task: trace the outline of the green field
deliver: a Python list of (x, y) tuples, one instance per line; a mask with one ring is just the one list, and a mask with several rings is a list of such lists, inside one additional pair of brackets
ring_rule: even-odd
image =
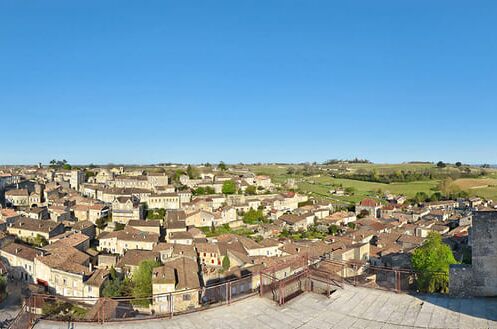
[[(312, 176), (290, 175), (287, 171), (289, 167), (298, 169), (304, 167), (300, 165), (271, 165), (253, 166), (249, 168), (258, 174), (270, 175), (275, 183), (283, 184), (290, 178), (294, 178), (298, 186), (299, 192), (309, 194), (321, 199), (354, 203), (368, 196), (376, 196), (378, 191), (404, 195), (411, 198), (418, 192), (424, 192), (431, 196), (436, 190), (440, 180), (428, 180), (387, 184), (381, 183), (331, 177), (329, 169), (346, 168), (352, 172), (360, 170), (374, 170), (380, 174), (386, 174), (397, 171), (410, 171), (414, 172), (431, 170), (438, 173), (448, 173), (460, 171), (454, 166), (450, 166), (440, 169), (432, 164), (404, 163), (402, 164), (341, 164), (326, 166), (320, 166), (321, 174)], [(497, 171), (489, 168), (487, 175), (473, 179), (459, 179), (455, 181), (456, 185), (467, 192), (472, 196), (479, 196), (488, 199), (497, 200)], [(354, 189), (354, 194), (349, 196), (332, 196), (329, 191), (339, 186), (345, 188), (350, 187)], [(471, 167), (471, 172), (478, 172), (481, 168)]]
[[(368, 196), (376, 196), (379, 191), (383, 192), (388, 192), (396, 194), (403, 194), (408, 197), (412, 197), (418, 192), (424, 192), (430, 195), (435, 192), (438, 181), (424, 181), (386, 184), (346, 179), (340, 179), (324, 176), (319, 177), (314, 177), (304, 178), (298, 183), (299, 189), (302, 193), (310, 192), (322, 196), (326, 196), (332, 199), (349, 202), (357, 202)], [(341, 186), (344, 188), (350, 187), (354, 189), (354, 194), (349, 196), (333, 196), (328, 193), (335, 186)]]

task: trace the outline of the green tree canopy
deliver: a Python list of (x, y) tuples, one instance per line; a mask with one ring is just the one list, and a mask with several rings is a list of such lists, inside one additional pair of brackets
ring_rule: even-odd
[(247, 224), (257, 224), (257, 223), (265, 221), (265, 217), (262, 211), (263, 210), (255, 210), (251, 208), (250, 210), (246, 212), (243, 216), (243, 222)]
[(444, 162), (440, 161), (437, 163), (437, 167), (440, 168), (445, 168), (446, 166), (446, 164)]
[(224, 256), (223, 260), (222, 261), (222, 266), (225, 271), (229, 270), (230, 266), (230, 260), (228, 256)]
[(194, 179), (198, 177), (199, 175), (197, 169), (193, 167), (190, 165), (188, 165), (186, 172), (190, 179)]
[(222, 188), (222, 193), (225, 194), (235, 194), (236, 192), (236, 187), (237, 189), (235, 182), (232, 180), (228, 180), (224, 182)]
[(414, 201), (417, 203), (421, 203), (426, 202), (429, 198), (429, 196), (424, 192), (417, 192), (414, 197)]
[(228, 170), (227, 169), (227, 168), (226, 164), (222, 161), (218, 164), (218, 169), (224, 171)]
[(160, 263), (154, 260), (143, 260), (139, 265), (138, 269), (135, 272), (132, 277), (133, 287), (132, 291), (133, 297), (138, 298), (145, 298), (133, 301), (133, 304), (146, 307), (152, 302), (148, 297), (152, 295), (152, 272), (154, 267), (160, 266)]
[(35, 245), (39, 247), (42, 247), (48, 245), (48, 243), (49, 243), (45, 237), (39, 234), (37, 234), (32, 240), (31, 242)]
[(336, 225), (333, 224), (328, 227), (328, 233), (332, 235), (337, 235), (339, 230), (339, 227)]
[(418, 289), (422, 291), (431, 293), (436, 292), (448, 293), (448, 279), (449, 265), (457, 263), (450, 248), (447, 244), (443, 243), (440, 234), (435, 232), (430, 232), (427, 238), (421, 247), (417, 248), (412, 255), (411, 260), (414, 269), (418, 272), (417, 279)]
[(257, 189), (255, 185), (251, 185), (246, 188), (245, 193), (248, 195), (253, 195), (257, 194)]

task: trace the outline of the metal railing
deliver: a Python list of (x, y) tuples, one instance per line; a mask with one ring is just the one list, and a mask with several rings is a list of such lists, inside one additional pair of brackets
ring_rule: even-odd
[(446, 273), (439, 272), (421, 273), (408, 269), (401, 269), (381, 267), (355, 261), (341, 261), (325, 259), (317, 260), (299, 256), (292, 261), (278, 264), (263, 270), (258, 275), (250, 275), (197, 289), (189, 289), (138, 298), (134, 297), (101, 298), (81, 297), (69, 297), (39, 294), (32, 294), (26, 301), (22, 313), (27, 313), (34, 319), (45, 319), (59, 321), (84, 322), (95, 322), (102, 323), (116, 321), (128, 321), (161, 318), (171, 318), (178, 315), (204, 310), (232, 303), (257, 294), (275, 301), (278, 305), (282, 305), (304, 292), (313, 292), (329, 296), (336, 290), (349, 285), (401, 292), (419, 291), (418, 282), (426, 274), (446, 277)]

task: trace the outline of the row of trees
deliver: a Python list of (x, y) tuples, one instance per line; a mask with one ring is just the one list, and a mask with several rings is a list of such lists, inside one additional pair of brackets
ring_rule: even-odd
[(324, 165), (345, 164), (349, 163), (352, 164), (367, 164), (371, 163), (370, 161), (366, 159), (355, 158), (350, 160), (337, 159), (333, 159), (327, 160), (322, 163)]
[(71, 170), (72, 168), (72, 167), (65, 159), (63, 160), (58, 160), (54, 159), (50, 161), (49, 166), (50, 168), (54, 169), (58, 169)]

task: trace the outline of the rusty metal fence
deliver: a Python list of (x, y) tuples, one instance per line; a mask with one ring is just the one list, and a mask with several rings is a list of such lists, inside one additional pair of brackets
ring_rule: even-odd
[(162, 318), (169, 318), (182, 314), (199, 311), (223, 305), (228, 305), (239, 300), (258, 294), (259, 290), (259, 277), (248, 276), (237, 279), (220, 283), (199, 289), (192, 289), (150, 296), (141, 298), (131, 297), (102, 298), (79, 297), (66, 297), (33, 293), (25, 302), (25, 308), (29, 316), (29, 322), (33, 322), (39, 319), (58, 321), (83, 322), (94, 322), (103, 323), (108, 322), (140, 320)]
[(401, 292), (410, 292), (419, 290), (418, 284), (427, 274), (438, 275), (445, 281), (446, 273), (420, 273), (407, 269), (398, 269), (373, 266), (366, 263), (337, 261), (326, 259), (310, 260), (306, 257), (296, 257), (293, 261), (277, 264), (263, 270), (257, 275), (251, 275), (197, 289), (193, 289), (138, 298), (133, 297), (101, 298), (65, 297), (33, 293), (25, 302), (25, 306), (19, 316), (18, 323), (32, 323), (38, 319), (78, 322), (96, 322), (100, 323), (120, 321), (128, 321), (161, 318), (169, 318), (182, 314), (199, 311), (223, 305), (228, 305), (239, 300), (258, 294), (281, 305), (306, 292), (312, 292), (329, 296), (338, 289), (342, 289), (346, 285), (350, 285)]
[(398, 292), (418, 292), (425, 287), (426, 281), (430, 278), (435, 278), (435, 280), (430, 280), (441, 286), (430, 287), (437, 292), (443, 292), (442, 282), (448, 282), (448, 274), (443, 272), (418, 272), (411, 269), (374, 266), (368, 263), (362, 263), (355, 261), (321, 260), (310, 265), (311, 271), (317, 276), (320, 271), (321, 277), (325, 277), (327, 281), (337, 287), (339, 287), (344, 284)]

